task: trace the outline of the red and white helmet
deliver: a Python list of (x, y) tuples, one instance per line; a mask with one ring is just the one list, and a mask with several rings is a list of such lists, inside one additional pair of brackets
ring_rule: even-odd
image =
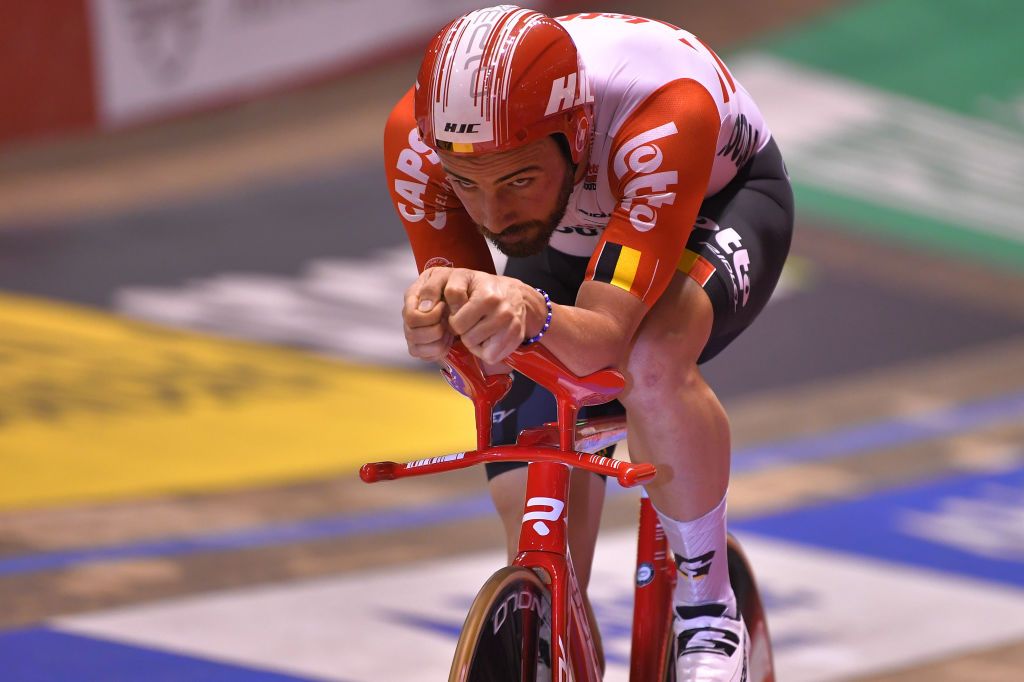
[(478, 154), (511, 149), (555, 133), (565, 135), (574, 163), (578, 163), (589, 138), (593, 106), (589, 81), (570, 35), (556, 20), (538, 12), (506, 4), (474, 11), (452, 21), (435, 36), (427, 49), (416, 84), (415, 115), (422, 139), (433, 148), (460, 154)]

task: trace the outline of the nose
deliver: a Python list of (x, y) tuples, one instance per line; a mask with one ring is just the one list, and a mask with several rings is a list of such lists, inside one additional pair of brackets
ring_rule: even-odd
[(497, 235), (501, 234), (506, 228), (514, 223), (514, 217), (509, 209), (508, 203), (500, 201), (496, 195), (484, 197), (481, 205), (482, 213), (481, 217), (482, 219), (481, 224), (491, 233)]

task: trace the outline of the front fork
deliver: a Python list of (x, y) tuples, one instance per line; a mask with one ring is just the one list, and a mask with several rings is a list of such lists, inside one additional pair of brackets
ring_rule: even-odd
[(597, 654), (583, 600), (570, 558), (567, 536), (569, 469), (565, 464), (547, 462), (531, 462), (528, 485), (518, 551), (514, 564), (537, 570), (542, 580), (549, 586), (552, 603), (551, 626), (551, 651), (552, 682), (599, 682), (602, 676), (597, 661)]
[[(528, 481), (540, 483), (528, 490), (520, 536), (519, 553), (514, 563), (541, 570), (542, 580), (550, 586), (552, 602), (551, 642), (552, 646), (552, 682), (601, 680), (601, 672), (594, 666), (597, 656), (578, 585), (569, 557), (566, 528), (567, 511), (568, 469), (563, 464), (536, 462), (529, 466), (549, 468), (543, 475), (530, 476)], [(644, 491), (641, 496), (630, 670), (630, 682), (661, 681), (672, 663), (672, 601), (677, 578), (676, 567), (663, 529), (651, 502)]]
[(675, 564), (663, 529), (651, 502), (644, 491), (641, 497), (635, 587), (634, 609), (629, 678), (631, 682), (648, 682), (662, 679), (671, 656), (672, 600), (677, 577)]

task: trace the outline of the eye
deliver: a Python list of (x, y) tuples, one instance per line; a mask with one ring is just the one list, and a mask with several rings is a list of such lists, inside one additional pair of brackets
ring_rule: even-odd
[(473, 189), (476, 185), (472, 182), (455, 177), (451, 176), (448, 176), (449, 182), (463, 189)]
[(533, 177), (526, 177), (524, 178), (519, 178), (510, 182), (510, 185), (517, 188), (521, 188), (529, 186), (533, 181)]

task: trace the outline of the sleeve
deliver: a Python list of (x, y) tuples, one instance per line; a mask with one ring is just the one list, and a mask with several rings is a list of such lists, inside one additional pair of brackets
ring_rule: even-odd
[(439, 264), (494, 273), (494, 263), (483, 237), (479, 233), (447, 182), (437, 153), (421, 141), (414, 119), (413, 108), (413, 92), (411, 88), (394, 108), (387, 122), (384, 139), (385, 172), (392, 201), (409, 239), (419, 271)]
[(588, 266), (587, 279), (609, 283), (638, 296), (649, 309), (665, 290), (673, 277), (708, 186), (720, 127), (720, 117), (716, 103), (703, 85), (691, 79), (679, 79), (660, 87), (630, 113), (613, 140), (607, 173), (617, 204)]

